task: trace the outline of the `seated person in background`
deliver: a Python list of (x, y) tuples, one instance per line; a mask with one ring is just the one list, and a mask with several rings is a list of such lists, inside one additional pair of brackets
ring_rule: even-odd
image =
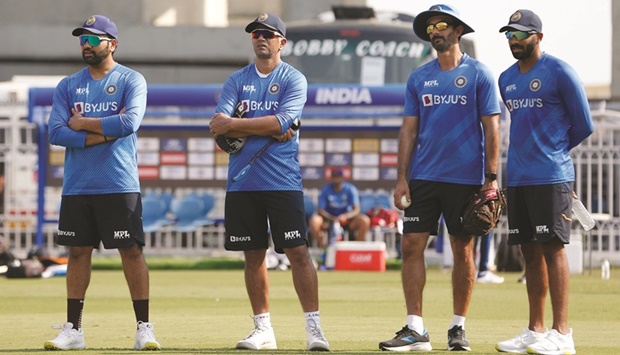
[(370, 218), (361, 212), (359, 194), (357, 189), (353, 184), (344, 181), (343, 172), (340, 168), (331, 171), (331, 182), (322, 188), (318, 201), (317, 214), (313, 215), (308, 222), (311, 235), (317, 242), (318, 246), (322, 248), (326, 246), (324, 232), (337, 222), (346, 230), (350, 233), (350, 240), (364, 241), (369, 230), (370, 226)]

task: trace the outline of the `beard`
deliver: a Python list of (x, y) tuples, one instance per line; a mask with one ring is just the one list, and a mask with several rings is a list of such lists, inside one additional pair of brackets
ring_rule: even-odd
[[(516, 44), (511, 46), (511, 52), (514, 58), (518, 60), (526, 59), (530, 57), (532, 54), (534, 50), (536, 45), (535, 41), (530, 41), (532, 42), (528, 42), (525, 46), (523, 46)], [(520, 52), (516, 52), (512, 49), (520, 49), (521, 51)]]
[[(435, 36), (431, 39), (431, 44), (434, 49), (439, 53), (446, 52), (456, 43), (457, 43), (456, 38), (454, 32), (448, 34), (447, 38), (439, 35)], [(434, 39), (441, 38), (443, 39), (443, 41), (436, 43)]]
[[(86, 64), (95, 66), (100, 64), (103, 60), (107, 58), (110, 54), (109, 43), (105, 48), (98, 52), (92, 49), (82, 51), (82, 55), (83, 59)], [(88, 53), (93, 55), (89, 57), (88, 58), (85, 54)]]

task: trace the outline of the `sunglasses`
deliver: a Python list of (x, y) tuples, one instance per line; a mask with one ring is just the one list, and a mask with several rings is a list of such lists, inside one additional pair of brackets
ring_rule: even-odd
[(95, 47), (101, 44), (101, 41), (112, 41), (113, 39), (105, 37), (101, 37), (94, 35), (80, 35), (79, 38), (80, 46), (84, 46), (87, 42), (91, 45), (89, 46)]
[(515, 38), (520, 41), (525, 39), (536, 33), (535, 31), (507, 31), (505, 34), (507, 39), (510, 40), (513, 38)]
[(261, 35), (265, 39), (271, 39), (277, 37), (282, 37), (279, 33), (274, 31), (263, 29), (258, 29), (251, 32), (250, 35), (252, 39), (258, 39)]
[(427, 34), (431, 34), (434, 28), (435, 28), (439, 31), (443, 31), (447, 29), (449, 26), (453, 25), (453, 24), (443, 21), (442, 21), (435, 24), (430, 24), (428, 25), (426, 30)]

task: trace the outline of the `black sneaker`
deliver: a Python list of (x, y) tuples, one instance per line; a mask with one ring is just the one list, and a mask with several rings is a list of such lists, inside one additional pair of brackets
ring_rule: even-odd
[(393, 339), (379, 343), (379, 349), (387, 351), (431, 351), (432, 348), (426, 328), (421, 336), (415, 331), (409, 329), (408, 326), (404, 326), (400, 331), (398, 331)]
[(460, 326), (456, 325), (448, 331), (448, 345), (447, 350), (452, 351), (471, 351), (471, 349), (465, 335), (465, 330)]

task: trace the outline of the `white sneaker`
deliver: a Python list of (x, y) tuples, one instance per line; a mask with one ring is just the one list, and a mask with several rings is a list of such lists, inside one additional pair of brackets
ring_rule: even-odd
[(529, 330), (530, 329), (525, 328), (522, 333), (515, 337), (511, 339), (500, 342), (496, 344), (495, 349), (500, 352), (526, 354), (528, 346), (529, 346), (544, 339), (547, 333), (541, 333)]
[(309, 324), (306, 327), (306, 333), (307, 337), (306, 339), (307, 351), (331, 351), (328, 343), (320, 327), (314, 320), (310, 320)]
[(83, 331), (82, 329), (77, 330), (73, 328), (73, 324), (70, 322), (68, 322), (63, 325), (56, 325), (51, 328), (58, 329), (63, 329), (60, 333), (55, 339), (44, 342), (44, 349), (49, 350), (66, 350), (77, 349), (81, 350), (86, 348)]
[(572, 329), (569, 329), (566, 335), (562, 334), (553, 329), (548, 332), (545, 338), (527, 347), (527, 354), (554, 355), (565, 355), (576, 354), (574, 343), (572, 336)]
[(138, 328), (136, 332), (134, 350), (162, 350), (160, 345), (155, 338), (154, 333), (154, 328), (152, 323), (148, 323), (140, 321), (138, 323)]
[(488, 271), (482, 276), (478, 276), (476, 281), (479, 283), (486, 284), (500, 284), (504, 282), (504, 277), (499, 276), (490, 271)]
[(277, 346), (273, 328), (269, 326), (262, 326), (255, 323), (255, 327), (253, 331), (245, 338), (239, 341), (236, 345), (236, 349), (248, 349), (252, 350), (269, 349), (277, 349)]

